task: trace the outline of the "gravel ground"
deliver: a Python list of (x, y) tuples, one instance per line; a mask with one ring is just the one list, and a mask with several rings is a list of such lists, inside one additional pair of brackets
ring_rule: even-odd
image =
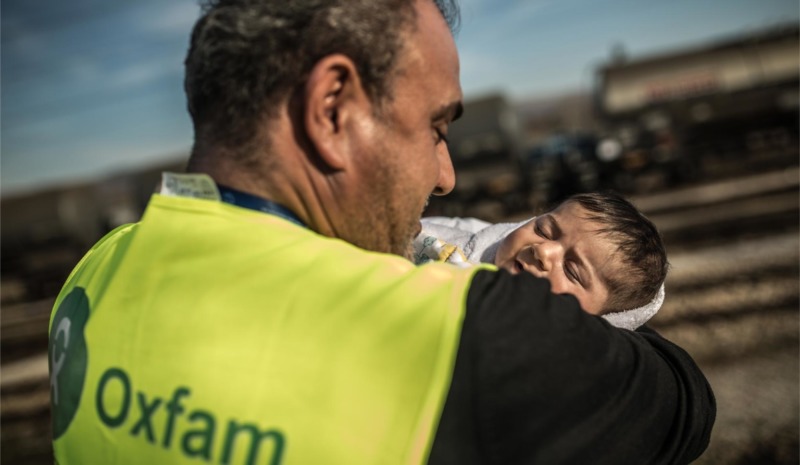
[(667, 284), (667, 298), (663, 309), (653, 321), (653, 326), (692, 355), (706, 374), (717, 398), (717, 418), (708, 450), (694, 463), (706, 465), (795, 465), (800, 463), (798, 456), (800, 428), (800, 330), (798, 263), (800, 240), (797, 230), (766, 237), (742, 238), (726, 244), (670, 255), (672, 267)]

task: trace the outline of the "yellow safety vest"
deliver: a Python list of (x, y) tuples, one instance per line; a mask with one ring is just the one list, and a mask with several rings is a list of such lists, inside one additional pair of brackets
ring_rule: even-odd
[(435, 264), (416, 267), (400, 257), (364, 251), (340, 240), (324, 237), (283, 219), (216, 201), (154, 195), (140, 223), (116, 229), (99, 242), (76, 267), (55, 303), (50, 328), (51, 393), (55, 458), (60, 465), (167, 464), (416, 464), (425, 463), (449, 387), (470, 281), (476, 270)]

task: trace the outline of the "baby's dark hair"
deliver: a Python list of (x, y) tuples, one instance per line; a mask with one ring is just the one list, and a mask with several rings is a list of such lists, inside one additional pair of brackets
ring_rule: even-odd
[(569, 197), (564, 203), (573, 202), (579, 205), (588, 212), (587, 218), (604, 226), (598, 231), (606, 235), (616, 247), (617, 255), (622, 261), (623, 269), (605, 278), (609, 296), (603, 308), (603, 313), (633, 309), (649, 303), (655, 296), (665, 280), (669, 266), (662, 238), (655, 225), (622, 196), (614, 192), (580, 193)]

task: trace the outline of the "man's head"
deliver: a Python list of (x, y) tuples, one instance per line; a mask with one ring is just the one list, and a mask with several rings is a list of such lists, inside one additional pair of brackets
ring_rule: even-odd
[(500, 245), (494, 263), (514, 273), (526, 272), (548, 279), (554, 292), (576, 295), (584, 310), (591, 313), (600, 314), (637, 308), (651, 301), (666, 278), (668, 264), (662, 239), (655, 226), (624, 198), (614, 193), (591, 193), (572, 196), (553, 210), (537, 217), (509, 234)]
[(193, 33), (187, 60), (185, 85), (196, 138), (189, 169), (210, 172), (218, 181), (230, 183), (285, 204), (318, 232), (347, 240), (366, 249), (404, 254), (419, 226), (419, 219), (428, 196), (452, 191), (454, 174), (445, 143), (438, 138), (460, 111), (461, 92), (458, 77), (458, 57), (449, 27), (455, 27), (457, 12), (453, 4), (429, 0), (218, 0), (209, 2)]

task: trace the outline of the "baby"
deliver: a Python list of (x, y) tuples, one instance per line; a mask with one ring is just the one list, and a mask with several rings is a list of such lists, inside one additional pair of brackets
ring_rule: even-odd
[(442, 261), (466, 266), (480, 262), (493, 264), (513, 274), (526, 272), (549, 280), (553, 293), (574, 295), (586, 312), (602, 316), (616, 326), (632, 330), (642, 325), (658, 311), (664, 298), (664, 282), (668, 267), (665, 249), (660, 235), (655, 226), (624, 198), (614, 193), (575, 194), (550, 211), (525, 222), (492, 224), (474, 219), (432, 217), (422, 219), (423, 230), (415, 241), (415, 261), (419, 264), (429, 261)]

